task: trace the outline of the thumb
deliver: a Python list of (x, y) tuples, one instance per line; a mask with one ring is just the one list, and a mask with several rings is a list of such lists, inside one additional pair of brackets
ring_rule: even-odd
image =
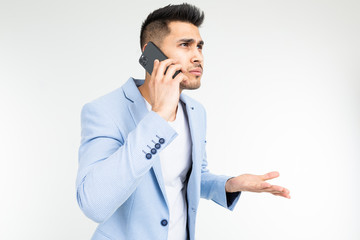
[(279, 172), (275, 171), (267, 173), (263, 175), (262, 176), (262, 177), (264, 181), (276, 178), (280, 176)]

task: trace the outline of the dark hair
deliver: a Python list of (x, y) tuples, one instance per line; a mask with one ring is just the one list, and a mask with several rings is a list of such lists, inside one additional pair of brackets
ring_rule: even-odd
[(172, 5), (170, 4), (162, 8), (156, 10), (149, 14), (145, 21), (142, 23), (140, 36), (140, 40), (141, 50), (147, 42), (156, 40), (161, 42), (166, 35), (170, 33), (170, 30), (167, 24), (172, 21), (177, 21), (188, 22), (198, 27), (201, 25), (204, 19), (204, 12), (192, 5), (185, 3), (177, 5)]

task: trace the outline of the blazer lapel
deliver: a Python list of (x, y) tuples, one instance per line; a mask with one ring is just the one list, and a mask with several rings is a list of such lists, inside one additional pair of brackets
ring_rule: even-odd
[(192, 167), (190, 176), (188, 180), (188, 185), (187, 189), (188, 195), (189, 208), (196, 208), (197, 205), (200, 198), (201, 164), (202, 161), (201, 156), (202, 149), (201, 151), (201, 139), (200, 139), (203, 126), (199, 125), (199, 123), (201, 124), (199, 117), (199, 111), (192, 100), (185, 95), (181, 94), (180, 96), (180, 100), (185, 103), (186, 107), (186, 112), (188, 119), (191, 137), (192, 143)]
[[(130, 78), (127, 82), (123, 87), (123, 91), (126, 97), (131, 103), (128, 104), (128, 108), (136, 126), (145, 116), (148, 112), (145, 101), (137, 87), (143, 84), (145, 80), (138, 80)], [(152, 171), (153, 171), (155, 175), (160, 188), (166, 202), (168, 204), (162, 172), (160, 159), (159, 159), (158, 155), (154, 157), (156, 158), (152, 167)]]

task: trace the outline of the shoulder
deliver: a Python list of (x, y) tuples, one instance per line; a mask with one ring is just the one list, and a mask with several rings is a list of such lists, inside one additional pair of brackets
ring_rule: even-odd
[(82, 118), (86, 117), (87, 118), (92, 118), (114, 120), (114, 115), (115, 111), (123, 111), (127, 108), (124, 108), (125, 104), (125, 99), (122, 92), (121, 87), (119, 87), (111, 92), (97, 98), (83, 105), (81, 112), (81, 114)]
[(92, 105), (101, 107), (101, 108), (109, 110), (122, 104), (125, 100), (124, 93), (123, 95), (122, 87), (120, 87), (106, 94), (96, 98), (93, 100), (87, 103), (86, 105)]
[(120, 129), (126, 129), (127, 124), (131, 121), (131, 115), (129, 114), (128, 105), (130, 102), (125, 96), (123, 89), (123, 85), (114, 90), (91, 101), (87, 103), (82, 107), (81, 114), (82, 123), (91, 122), (98, 124), (110, 125), (114, 124)]
[(141, 80), (129, 78), (122, 86), (104, 95), (97, 98), (89, 103), (87, 104), (90, 105), (98, 106), (108, 113), (117, 113), (122, 112), (127, 110), (127, 106), (135, 100), (141, 97), (141, 95), (137, 87), (137, 84), (140, 84)]
[(126, 82), (126, 83), (114, 90), (91, 101), (87, 103), (83, 106), (83, 109), (91, 108), (92, 109), (96, 109), (100, 111), (109, 115), (117, 115), (120, 113), (124, 113), (124, 111), (127, 111), (127, 105), (132, 102), (126, 96), (124, 90), (124, 86), (129, 85), (130, 79)]

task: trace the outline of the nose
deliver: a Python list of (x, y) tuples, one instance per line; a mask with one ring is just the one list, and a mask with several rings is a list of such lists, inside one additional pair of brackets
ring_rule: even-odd
[(193, 55), (191, 59), (191, 63), (198, 63), (202, 64), (203, 62), (203, 55), (201, 51), (202, 50), (196, 47), (192, 52), (192, 56)]

